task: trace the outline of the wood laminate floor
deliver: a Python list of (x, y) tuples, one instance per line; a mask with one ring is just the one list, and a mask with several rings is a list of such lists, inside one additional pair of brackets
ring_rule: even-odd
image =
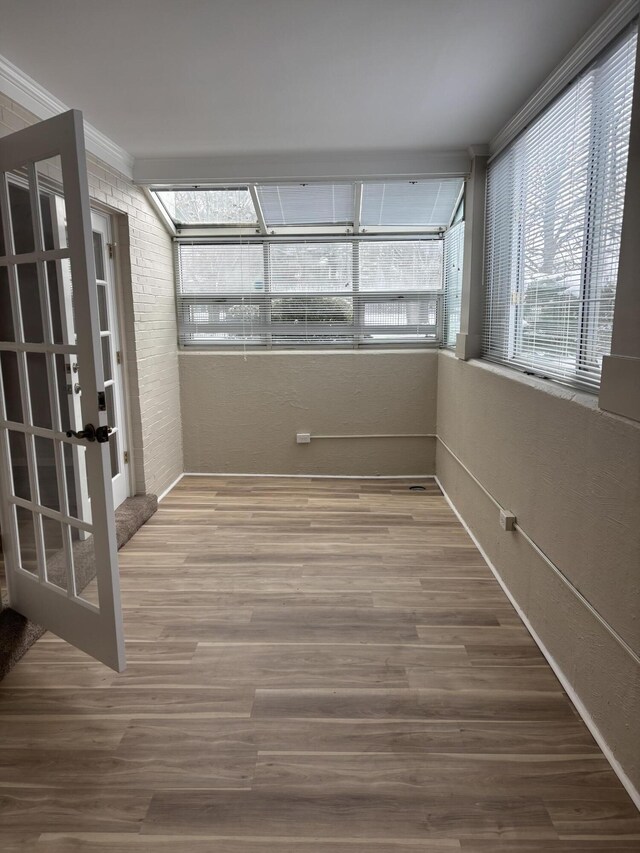
[(603, 853), (640, 850), (640, 816), (531, 638), (432, 480), (418, 493), (401, 481), (185, 477), (152, 518), (120, 552), (128, 670), (118, 676), (47, 633), (0, 686), (0, 849), (5, 853), (320, 853)]

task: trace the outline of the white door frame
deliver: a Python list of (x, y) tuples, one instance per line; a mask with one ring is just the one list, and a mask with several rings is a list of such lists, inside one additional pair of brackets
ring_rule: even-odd
[[(111, 352), (115, 360), (113, 364), (115, 377), (117, 431), (121, 434), (114, 440), (118, 451), (119, 473), (113, 482), (114, 508), (118, 508), (126, 498), (134, 494), (135, 473), (130, 408), (129, 384), (127, 374), (127, 354), (121, 273), (118, 243), (114, 240), (117, 212), (107, 206), (91, 202), (92, 227), (94, 231), (100, 230), (103, 238), (103, 264), (107, 276), (108, 312), (110, 322), (113, 326), (113, 341)], [(47, 176), (39, 182), (42, 199), (47, 198), (53, 232), (54, 245), (57, 250), (66, 245), (66, 216), (62, 187), (59, 182)], [(68, 259), (56, 260), (61, 322), (65, 324), (65, 340), (75, 340), (72, 297), (72, 284)], [(81, 387), (78, 380), (76, 359), (66, 358), (68, 381), (68, 400), (71, 423), (80, 423), (81, 417), (80, 401)], [(75, 494), (84, 507), (84, 517), (90, 518), (90, 502), (88, 496), (84, 456), (74, 447)], [(28, 182), (19, 175), (11, 175), (8, 180), (28, 193)]]
[[(106, 325), (109, 331), (101, 331), (105, 372), (105, 387), (107, 394), (107, 417), (113, 432), (109, 442), (112, 461), (112, 472), (117, 467), (117, 472), (112, 479), (115, 509), (131, 494), (130, 467), (128, 463), (129, 451), (128, 409), (126, 403), (125, 369), (122, 342), (122, 327), (117, 292), (113, 245), (113, 225), (111, 216), (93, 208), (91, 212), (92, 230), (93, 234), (99, 234), (101, 238), (101, 247), (94, 246), (98, 266), (97, 254), (100, 250), (102, 266), (104, 270), (104, 279), (97, 279), (96, 286), (99, 292), (99, 315), (106, 313)], [(107, 378), (107, 369), (111, 374), (111, 379)], [(106, 298), (102, 305), (101, 298), (104, 294)], [(113, 388), (113, 398), (110, 394), (109, 388)], [(102, 287), (106, 292), (102, 295)]]

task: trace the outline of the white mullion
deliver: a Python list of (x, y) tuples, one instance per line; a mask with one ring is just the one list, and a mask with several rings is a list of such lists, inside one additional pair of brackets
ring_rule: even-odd
[(23, 433), (46, 438), (52, 438), (72, 445), (85, 446), (83, 441), (73, 438), (68, 438), (65, 432), (52, 430), (47, 428), (25, 424), (0, 418), (0, 427), (23, 432)]
[[(50, 408), (53, 428), (52, 437), (58, 496), (61, 515), (70, 517), (65, 463), (60, 403), (58, 392), (55, 355), (52, 351), (46, 353)], [(38, 262), (38, 280), (40, 291), (44, 336), (47, 344), (53, 343), (52, 317), (48, 284), (48, 270), (42, 269), (46, 277), (42, 280), (40, 266), (44, 266), (44, 262)], [(67, 596), (73, 599), (76, 595), (76, 589), (72, 539), (69, 525), (61, 522), (62, 540), (67, 580)], [(38, 225), (41, 234), (41, 221)]]
[(437, 343), (440, 347), (443, 345), (444, 333), (444, 292), (435, 293), (436, 303), (436, 333)]
[(73, 526), (80, 529), (91, 533), (93, 529), (92, 525), (79, 519), (44, 506), (37, 502), (31, 501), (13, 495), (8, 497), (10, 503), (33, 512), (36, 514), (45, 516), (55, 521)]
[(588, 370), (587, 359), (591, 349), (590, 342), (594, 335), (593, 322), (594, 308), (591, 304), (591, 292), (594, 287), (593, 276), (594, 231), (596, 224), (596, 213), (599, 201), (598, 194), (598, 179), (603, 166), (599, 138), (602, 132), (600, 125), (603, 94), (603, 85), (601, 69), (599, 65), (594, 68), (592, 102), (590, 121), (589, 161), (587, 168), (587, 182), (584, 224), (584, 240), (581, 264), (581, 295), (580, 299), (575, 360), (575, 375), (579, 376)]
[[(68, 518), (70, 517), (66, 476), (66, 468), (64, 460), (64, 445), (59, 441), (54, 441), (54, 450), (56, 473), (61, 515)], [(67, 582), (67, 596), (73, 599), (77, 594), (76, 589), (74, 565), (73, 548), (70, 525), (61, 521), (61, 525)]]
[(43, 249), (32, 252), (19, 254), (9, 253), (0, 258), (0, 267), (19, 263), (22, 264), (35, 263), (39, 261), (60, 260), (69, 259), (69, 250), (65, 248), (63, 249), (57, 249), (49, 250)]
[(268, 349), (272, 349), (271, 316), (271, 272), (270, 243), (264, 240), (263, 247), (264, 283), (265, 300), (262, 311), (265, 330), (265, 343)]
[[(6, 554), (7, 565), (16, 567), (20, 564), (19, 545), (19, 540), (15, 508), (7, 503), (6, 507), (2, 507), (3, 511), (1, 519), (3, 528), (6, 532), (6, 536), (3, 541)], [(8, 429), (3, 424), (0, 428), (0, 486), (3, 492), (7, 496), (14, 491), (13, 487), (11, 458)], [(0, 366), (0, 417), (6, 422), (6, 412), (5, 395), (2, 371)], [(5, 575), (8, 592), (11, 596), (11, 572), (7, 571)]]
[(353, 231), (356, 235), (360, 233), (360, 226), (362, 210), (363, 182), (356, 182), (355, 187), (354, 214)]
[[(54, 344), (48, 277), (44, 261), (40, 260), (36, 264), (44, 343), (48, 348)], [(43, 236), (38, 181), (35, 165), (31, 162), (28, 167), (29, 179), (29, 185), (35, 245), (38, 252), (43, 249)], [(61, 421), (56, 372), (55, 355), (50, 349), (45, 354), (49, 395), (49, 406), (53, 429), (61, 432)]]
[(248, 188), (255, 210), (257, 216), (260, 232), (261, 234), (265, 235), (268, 233), (263, 211), (255, 185), (250, 185)]
[(353, 347), (357, 348), (364, 338), (363, 331), (364, 306), (362, 303), (360, 295), (360, 246), (357, 241), (353, 241), (352, 246), (352, 319), (354, 329), (353, 340)]
[[(36, 261), (44, 342), (48, 346), (54, 344), (48, 275), (44, 260)], [(41, 253), (44, 249), (43, 231), (37, 170), (34, 163), (28, 163), (29, 189), (32, 211), (32, 219), (36, 252)], [(49, 408), (54, 432), (61, 432), (61, 415), (56, 372), (55, 354), (49, 351), (45, 355), (49, 396)], [(59, 507), (62, 515), (69, 516), (69, 510), (63, 446), (59, 440), (52, 438)], [(67, 595), (74, 598), (76, 589), (71, 535), (69, 526), (61, 523), (62, 540), (67, 580)], [(48, 581), (48, 575), (45, 551), (45, 577)]]
[(49, 353), (67, 355), (71, 355), (75, 353), (77, 348), (70, 345), (52, 344), (51, 345), (19, 342), (10, 342), (2, 341), (0, 344), (0, 351), (7, 351), (20, 352), (25, 351), (36, 353)]
[[(16, 266), (8, 265), (7, 271), (13, 318), (14, 336), (16, 343), (25, 344)], [(30, 399), (26, 350), (16, 352), (18, 368), (23, 425), (33, 425)], [(31, 498), (40, 505), (39, 483), (38, 482), (34, 438), (32, 434), (23, 431)], [(12, 220), (9, 200), (7, 176), (3, 172), (0, 187), (5, 243), (5, 248), (10, 249), (14, 255), (14, 246)], [(42, 518), (37, 512), (33, 516), (34, 532), (39, 580), (44, 582), (46, 574), (46, 559)]]

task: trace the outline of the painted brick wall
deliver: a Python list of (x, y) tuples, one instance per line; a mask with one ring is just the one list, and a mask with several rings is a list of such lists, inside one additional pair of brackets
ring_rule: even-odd
[[(142, 191), (133, 185), (130, 180), (103, 162), (89, 154), (88, 159), (89, 190), (93, 200), (108, 207), (116, 214), (118, 263), (122, 276), (124, 311), (124, 321), (121, 333), (125, 343), (133, 445), (131, 449), (134, 466), (136, 491), (160, 494), (183, 472), (182, 436), (174, 290), (173, 256), (171, 239)], [(0, 137), (36, 123), (36, 117), (0, 92)]]

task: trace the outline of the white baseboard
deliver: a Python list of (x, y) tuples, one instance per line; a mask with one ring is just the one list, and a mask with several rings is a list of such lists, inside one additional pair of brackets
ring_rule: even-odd
[(316, 474), (312, 473), (304, 474), (276, 474), (254, 473), (232, 473), (224, 472), (216, 473), (194, 472), (186, 472), (181, 476), (200, 477), (228, 477), (269, 478), (282, 478), (286, 479), (293, 478), (317, 479), (378, 480), (436, 479), (434, 474), (390, 475), (350, 475)]
[(535, 630), (507, 586), (475, 535), (469, 527), (442, 485), (440, 480), (436, 475), (435, 480), (449, 505), (478, 549), (480, 553), (542, 653), (551, 667), (580, 716), (592, 735), (617, 776), (636, 806), (640, 811), (640, 793), (635, 787), (621, 766), (586, 708), (568, 679)]
[(182, 479), (186, 475), (182, 472), (157, 498), (159, 504), (168, 494)]

